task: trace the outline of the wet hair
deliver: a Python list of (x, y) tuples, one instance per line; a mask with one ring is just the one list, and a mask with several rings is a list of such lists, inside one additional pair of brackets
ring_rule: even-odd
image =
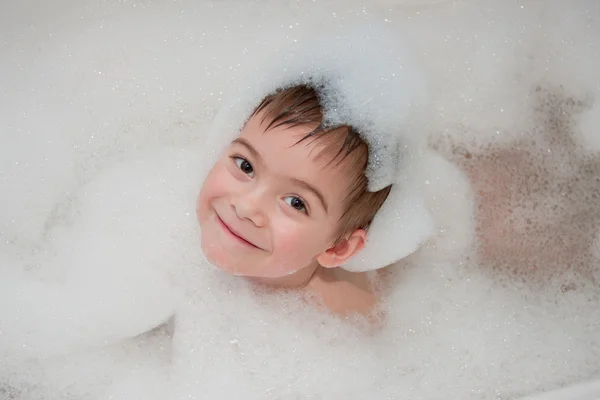
[(312, 131), (299, 140), (297, 144), (308, 141), (322, 141), (325, 147), (325, 152), (334, 154), (330, 163), (344, 164), (348, 166), (347, 173), (352, 176), (344, 203), (344, 210), (338, 226), (336, 242), (357, 229), (367, 229), (378, 211), (389, 195), (391, 185), (376, 192), (369, 192), (367, 188), (367, 178), (365, 173), (369, 159), (369, 148), (367, 143), (351, 125), (341, 125), (330, 127), (324, 126), (323, 108), (319, 97), (318, 90), (308, 85), (303, 84), (279, 89), (265, 97), (254, 111), (252, 116), (263, 113), (263, 123), (270, 118), (266, 131), (281, 126), (293, 127), (300, 126), (314, 127)]

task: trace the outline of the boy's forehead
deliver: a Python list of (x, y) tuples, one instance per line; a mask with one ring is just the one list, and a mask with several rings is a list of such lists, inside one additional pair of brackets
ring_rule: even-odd
[(242, 131), (240, 137), (246, 139), (252, 144), (258, 146), (257, 151), (268, 152), (262, 156), (284, 158), (290, 155), (289, 161), (294, 163), (295, 168), (300, 166), (319, 173), (324, 173), (328, 175), (332, 173), (338, 177), (341, 172), (348, 171), (348, 160), (336, 161), (336, 157), (341, 149), (344, 139), (340, 132), (329, 132), (319, 137), (306, 137), (319, 125), (313, 124), (281, 125), (267, 129), (271, 121), (269, 116), (258, 114), (249, 119)]

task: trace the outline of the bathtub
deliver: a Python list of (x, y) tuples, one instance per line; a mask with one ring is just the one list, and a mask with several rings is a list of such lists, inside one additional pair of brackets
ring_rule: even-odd
[[(10, 33), (16, 33), (10, 39), (11, 43), (15, 43), (13, 50), (15, 59), (21, 60), (19, 55), (22, 48), (24, 48), (30, 52), (23, 56), (24, 61), (36, 60), (40, 53), (46, 52), (43, 62), (55, 69), (47, 74), (53, 77), (52, 73), (61, 77), (65, 75), (64, 80), (59, 86), (68, 94), (73, 93), (78, 93), (79, 87), (79, 82), (87, 79), (89, 87), (95, 87), (100, 91), (88, 100), (94, 112), (90, 112), (88, 118), (96, 118), (100, 113), (103, 117), (98, 121), (93, 121), (88, 124), (92, 127), (101, 126), (107, 121), (111, 122), (110, 118), (103, 118), (107, 115), (111, 116), (121, 112), (120, 107), (131, 106), (128, 104), (117, 104), (113, 106), (105, 101), (93, 102), (97, 99), (102, 99), (103, 92), (100, 90), (105, 90), (111, 94), (113, 89), (118, 93), (120, 89), (117, 84), (113, 87), (112, 81), (109, 84), (102, 81), (107, 75), (112, 77), (116, 81), (123, 75), (129, 74), (137, 79), (134, 83), (133, 80), (123, 81), (122, 86), (130, 85), (129, 91), (137, 90), (140, 92), (137, 98), (138, 102), (133, 104), (141, 104), (138, 109), (129, 112), (136, 117), (140, 115), (145, 118), (144, 99), (147, 90), (150, 97), (160, 97), (161, 93), (157, 88), (164, 83), (166, 87), (170, 87), (172, 91), (185, 93), (190, 87), (195, 85), (202, 88), (204, 96), (212, 100), (210, 104), (216, 107), (220, 100), (213, 96), (213, 91), (216, 95), (220, 90), (219, 85), (213, 82), (218, 82), (223, 79), (227, 71), (222, 72), (213, 65), (209, 66), (215, 71), (211, 72), (217, 77), (213, 79), (199, 79), (199, 81), (194, 81), (188, 82), (184, 79), (179, 79), (180, 76), (184, 76), (190, 69), (202, 70), (206, 63), (210, 63), (210, 57), (199, 61), (194, 66), (189, 64), (184, 66), (180, 63), (175, 62), (170, 64), (166, 68), (161, 62), (160, 57), (155, 57), (159, 54), (149, 50), (147, 53), (141, 53), (147, 56), (143, 63), (134, 59), (136, 57), (130, 57), (131, 48), (118, 48), (122, 35), (136, 35), (135, 29), (131, 30), (129, 24), (125, 21), (118, 21), (121, 23), (110, 28), (111, 17), (118, 13), (112, 9), (110, 1), (101, 2), (104, 8), (102, 16), (106, 16), (107, 26), (103, 27), (104, 21), (97, 22), (95, 18), (91, 18), (85, 11), (85, 5), (100, 3), (88, 1), (83, 1), (79, 2), (71, 0), (64, 0), (53, 2), (45, 2), (29, 0), (15, 3), (8, 6), (13, 14), (6, 14), (3, 19), (1, 8), (0, 6), (0, 33), (4, 34), (5, 30)], [(559, 389), (527, 396), (522, 399), (527, 400), (565, 400), (569, 399), (578, 400), (583, 400), (600, 399), (600, 381), (593, 381), (579, 383)], [(189, 48), (185, 44), (181, 45), (175, 40), (168, 36), (169, 31), (164, 37), (159, 34), (153, 35), (155, 31), (154, 27), (160, 24), (162, 14), (159, 10), (151, 14), (150, 22), (146, 31), (142, 30), (142, 35), (130, 41), (135, 45), (136, 43), (142, 45), (149, 40), (153, 40), (157, 43), (161, 42), (166, 38), (173, 41), (174, 45), (164, 46), (161, 50), (160, 55), (168, 54), (166, 58), (173, 60), (177, 60), (181, 53), (186, 51), (190, 53)], [(121, 71), (115, 67), (111, 60), (102, 57), (102, 52), (98, 52), (93, 46), (87, 46), (89, 40), (95, 40), (103, 28), (106, 31), (112, 29), (114, 42), (110, 42), (117, 44), (117, 49), (113, 50), (118, 58), (119, 62), (124, 64), (128, 69)], [(63, 122), (57, 123), (55, 127), (57, 129), (76, 132), (87, 121), (76, 121), (78, 112), (72, 112), (73, 107), (77, 107), (77, 101), (72, 105), (69, 99), (65, 99), (61, 96), (58, 96), (58, 102), (63, 102), (64, 112), (69, 118), (65, 117)], [(65, 42), (80, 50), (76, 53), (80, 58), (73, 61), (67, 61), (67, 65), (71, 62), (71, 66), (76, 65), (88, 63), (87, 68), (83, 72), (78, 70), (78, 74), (63, 74), (61, 71), (63, 59), (54, 58), (55, 50), (64, 56), (64, 60), (71, 60), (66, 56), (70, 57), (67, 47), (62, 47)], [(46, 179), (47, 186), (42, 193), (49, 193), (57, 199), (62, 195), (62, 187), (68, 187), (71, 185), (69, 171), (69, 165), (64, 164), (64, 182), (53, 182), (49, 183), (51, 179)], [(30, 232), (36, 233), (43, 230), (43, 222), (36, 226), (32, 221), (31, 215), (20, 211), (11, 216), (23, 230), (25, 233)], [(156, 128), (156, 122), (147, 126), (141, 126), (144, 122), (141, 118), (126, 122), (131, 124), (124, 127), (120, 125), (111, 126), (115, 131), (122, 132), (118, 129), (145, 132)], [(65, 150), (66, 154), (65, 158), (69, 158), (70, 153), (66, 151), (73, 149), (69, 142), (65, 141), (64, 143), (57, 142), (49, 144), (50, 150), (45, 147), (40, 152), (40, 159), (46, 152), (59, 154), (59, 151)], [(399, 5), (409, 5), (412, 10), (416, 12), (420, 6), (419, 1), (413, 0), (408, 1), (396, 0), (380, 0), (381, 6), (392, 8)], [(428, 389), (427, 385), (420, 386), (422, 381), (416, 381), (415, 387), (422, 390), (413, 393), (415, 398), (422, 396), (429, 399), (441, 397), (448, 394), (439, 390), (433, 394), (429, 392), (429, 398), (427, 394), (423, 395)], [(153, 68), (169, 70), (169, 74), (165, 73), (162, 77), (167, 81), (144, 81), (143, 72), (140, 80), (139, 71), (144, 71), (148, 76), (152, 76)], [(33, 197), (25, 197), (25, 193), (23, 196), (24, 209), (28, 208), (43, 207), (43, 202), (36, 203)], [(211, 42), (198, 42), (204, 46), (204, 55), (220, 50), (220, 47)], [(173, 111), (179, 116), (180, 112), (184, 114), (180, 119), (184, 122), (194, 121), (198, 116), (192, 112), (185, 115), (186, 109)], [(168, 108), (173, 106), (173, 98), (165, 98), (164, 104), (159, 101), (155, 101), (155, 109)], [(225, 351), (238, 345), (239, 339), (243, 339), (243, 336), (239, 338), (234, 335), (227, 340)], [(18, 104), (11, 111), (11, 117), (15, 118), (25, 114), (25, 109)], [(560, 377), (552, 376), (552, 380), (543, 386), (539, 385), (534, 387), (551, 387), (561, 381), (562, 375)], [(42, 113), (35, 118), (30, 118), (27, 120), (38, 120), (42, 121), (49, 116), (53, 116), (57, 111), (51, 110), (47, 115)], [(15, 84), (14, 92), (20, 95), (28, 101), (34, 97), (30, 97)], [(423, 351), (423, 353), (429, 353), (428, 347), (420, 343), (416, 342), (415, 351)], [(428, 3), (433, 7), (450, 0), (430, 0)], [(114, 9), (126, 8), (126, 2), (120, 1), (114, 1), (113, 4), (120, 4)], [(73, 31), (78, 32), (82, 32), (83, 40), (79, 42), (79, 34), (71, 35), (70, 26), (74, 26)], [(294, 0), (286, 3), (292, 11), (297, 11), (294, 7), (298, 6)], [(442, 359), (439, 365), (440, 370), (448, 366), (448, 359)], [(439, 361), (433, 357), (429, 357), (429, 354), (422, 355), (426, 361), (433, 362)], [(23, 103), (35, 110), (37, 104), (33, 101)], [(436, 303), (432, 306), (433, 312), (439, 313), (440, 305)], [(49, 171), (48, 174), (52, 176), (60, 175), (61, 170), (57, 167), (59, 171)], [(484, 393), (492, 397), (489, 381)], [(172, 129), (177, 133), (178, 125), (166, 126), (165, 130)], [(35, 121), (31, 123), (31, 130), (38, 128), (42, 132), (47, 132), (34, 124)], [(519, 389), (519, 393), (525, 393), (530, 390), (531, 386)], [(497, 313), (501, 317), (511, 317), (507, 314), (505, 315), (501, 309)], [(420, 322), (420, 316), (414, 316), (411, 322)], [(506, 381), (498, 384), (498, 387), (503, 388), (508, 385)], [(15, 72), (15, 76), (20, 79), (31, 78), (30, 76), (22, 77)], [(373, 356), (372, 363), (376, 368), (378, 360)], [(46, 81), (39, 81), (39, 87), (43, 89)], [(470, 350), (471, 343), (467, 343), (464, 349), (458, 350)], [(132, 17), (134, 22), (138, 22), (136, 14), (132, 12)], [(413, 366), (406, 364), (405, 370), (409, 372)], [(469, 382), (464, 381), (460, 384), (464, 387), (469, 386)], [(139, 1), (140, 5), (138, 9), (143, 7), (144, 3), (151, 3), (149, 2)], [(104, 68), (111, 70), (114, 75), (107, 74)], [(476, 351), (464, 359), (477, 356)], [(22, 32), (26, 32), (25, 39), (18, 35)], [(450, 329), (440, 329), (443, 334), (447, 333)], [(185, 43), (184, 31), (181, 35), (181, 40)], [(95, 56), (99, 58), (93, 62), (88, 61)], [(480, 293), (483, 298), (488, 299), (485, 292)], [(555, 362), (562, 362), (563, 358), (557, 357)], [(586, 371), (586, 376), (590, 376), (594, 371)], [(43, 209), (43, 213), (50, 213), (52, 210)], [(170, 310), (164, 310), (166, 318), (169, 314)], [(431, 290), (433, 294), (438, 295), (434, 287)], [(359, 4), (357, 1), (348, 1), (354, 5)], [(473, 321), (473, 326), (476, 327), (479, 321)], [(3, 391), (0, 381), (0, 398)], [(518, 380), (519, 375), (516, 372), (514, 380)], [(481, 312), (482, 320), (485, 316), (485, 312)], [(132, 89), (137, 86), (143, 87), (141, 89)], [(414, 290), (414, 287), (409, 287), (407, 291)], [(16, 63), (13, 71), (18, 71)], [(88, 109), (84, 110), (79, 110), (79, 115)], [(418, 291), (422, 292), (423, 288), (419, 286)], [(438, 286), (443, 288), (444, 281)], [(35, 198), (48, 198), (43, 196), (38, 196)], [(461, 0), (457, 0), (452, 3), (459, 3)], [(95, 324), (97, 321), (91, 321), (90, 324)], [(14, 17), (6, 17), (6, 15), (14, 15)], [(411, 310), (407, 309), (407, 314), (410, 314)], [(237, 355), (234, 350), (230, 354)], [(22, 122), (16, 121), (15, 126)], [(486, 348), (480, 343), (481, 349)], [(428, 383), (439, 384), (439, 382), (430, 382)], [(374, 394), (373, 399), (379, 399)], [(92, 21), (95, 25), (91, 29)], [(423, 29), (430, 29), (426, 25)], [(11, 99), (10, 106), (14, 105)], [(492, 389), (495, 383), (491, 382)], [(543, 331), (544, 336), (548, 330)], [(20, 83), (15, 77), (15, 82)], [(52, 96), (48, 99), (55, 100)], [(55, 162), (55, 164), (60, 166), (60, 163)], [(427, 284), (427, 279), (422, 280)], [(21, 23), (24, 19), (27, 23)], [(50, 100), (47, 104), (53, 104)], [(113, 129), (107, 129), (107, 131), (113, 131)], [(57, 189), (52, 188), (56, 184)], [(458, 314), (453, 317), (461, 317)], [(348, 386), (344, 382), (342, 386)], [(412, 332), (413, 336), (418, 335)], [(495, 371), (502, 371), (499, 368)], [(37, 74), (39, 70), (34, 70)], [(218, 76), (220, 72), (223, 76)], [(2, 147), (0, 141), (0, 151)], [(4, 194), (1, 189), (0, 194)], [(469, 313), (474, 312), (469, 309)], [(191, 328), (189, 332), (194, 332)], [(215, 336), (219, 339), (219, 334)], [(584, 353), (579, 353), (580, 357)], [(511, 356), (506, 356), (507, 360)], [(152, 378), (147, 381), (152, 382)], [(400, 396), (396, 392), (395, 396)], [(210, 49), (211, 44), (214, 48)], [(58, 94), (63, 92), (56, 91)], [(438, 298), (434, 299), (437, 303)], [(83, 19), (84, 16), (89, 19)], [(404, 398), (410, 398), (408, 395)], [(483, 398), (474, 396), (474, 398)], [(140, 64), (144, 64), (141, 68)], [(98, 140), (97, 136), (94, 140)], [(403, 298), (399, 300), (407, 300)], [(570, 372), (567, 370), (562, 372)], [(235, 4), (235, 1), (230, 2)], [(41, 173), (43, 176), (43, 169)]]
[(600, 381), (591, 381), (589, 382), (577, 384), (560, 389), (530, 396), (523, 397), (522, 400), (589, 400), (600, 399)]

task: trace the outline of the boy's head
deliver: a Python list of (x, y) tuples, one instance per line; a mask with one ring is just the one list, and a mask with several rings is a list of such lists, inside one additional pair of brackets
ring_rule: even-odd
[(233, 141), (211, 170), (203, 185), (197, 204), (197, 212), (202, 231), (202, 247), (207, 258), (226, 271), (238, 275), (267, 278), (280, 278), (312, 266), (335, 267), (341, 265), (363, 248), (366, 238), (366, 230), (390, 192), (390, 186), (378, 192), (368, 192), (365, 172), (368, 162), (368, 145), (351, 126), (323, 127), (323, 111), (316, 90), (306, 85), (300, 85), (276, 91), (264, 99), (249, 118), (237, 139)]

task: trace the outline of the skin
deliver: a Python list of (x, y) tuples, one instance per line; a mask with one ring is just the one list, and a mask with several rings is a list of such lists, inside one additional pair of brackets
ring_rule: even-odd
[(228, 148), (213, 167), (203, 185), (197, 203), (197, 215), (201, 228), (202, 249), (211, 263), (231, 274), (245, 277), (257, 283), (283, 288), (296, 288), (303, 291), (320, 304), (339, 314), (369, 314), (378, 301), (365, 273), (351, 273), (337, 267), (364, 248), (367, 233), (361, 229), (347, 234), (340, 241), (335, 242), (338, 223), (343, 214), (343, 203), (347, 195), (351, 177), (344, 172), (349, 168), (345, 163), (330, 163), (332, 157), (319, 140), (296, 143), (314, 128), (314, 126), (281, 126), (266, 130), (269, 119), (258, 113), (247, 122), (240, 135)]

